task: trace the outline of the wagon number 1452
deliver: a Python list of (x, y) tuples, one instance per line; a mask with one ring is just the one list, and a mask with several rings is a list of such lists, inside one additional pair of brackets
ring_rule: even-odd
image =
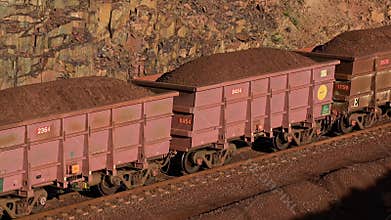
[(43, 134), (50, 132), (51, 128), (50, 126), (45, 126), (37, 128), (37, 133), (38, 135)]

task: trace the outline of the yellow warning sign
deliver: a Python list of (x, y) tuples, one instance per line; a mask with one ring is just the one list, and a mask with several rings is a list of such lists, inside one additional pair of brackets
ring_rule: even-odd
[(80, 172), (80, 168), (78, 164), (74, 164), (76, 165), (72, 165), (71, 168), (71, 172), (72, 174), (76, 174)]
[(322, 101), (323, 100), (326, 98), (328, 91), (327, 86), (325, 85), (321, 85), (318, 90), (317, 95), (318, 100)]

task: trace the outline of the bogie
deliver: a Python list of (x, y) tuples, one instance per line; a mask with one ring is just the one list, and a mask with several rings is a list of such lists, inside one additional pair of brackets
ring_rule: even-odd
[(0, 198), (0, 217), (9, 216), (7, 217), (13, 218), (22, 217), (39, 211), (46, 206), (46, 203), (48, 195), (45, 189), (35, 189), (32, 197), (26, 198), (22, 197), (10, 196), (4, 198)]
[(183, 173), (188, 174), (194, 173), (202, 169), (208, 168), (208, 169), (216, 167), (221, 166), (230, 162), (232, 158), (236, 151), (236, 145), (233, 143), (229, 143), (227, 148), (223, 149), (209, 148), (209, 147), (192, 150), (188, 152), (181, 152), (177, 155), (180, 159), (181, 167)]

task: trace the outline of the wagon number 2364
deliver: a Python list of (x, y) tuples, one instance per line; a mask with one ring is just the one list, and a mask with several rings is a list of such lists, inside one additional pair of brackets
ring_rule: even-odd
[(37, 133), (38, 135), (43, 134), (50, 132), (51, 128), (50, 126), (45, 126), (37, 128)]

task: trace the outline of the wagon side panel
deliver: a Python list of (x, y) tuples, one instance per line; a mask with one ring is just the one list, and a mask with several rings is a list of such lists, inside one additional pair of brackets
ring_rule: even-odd
[(24, 165), (25, 159), (24, 153), (25, 149), (22, 147), (19, 148), (0, 151), (0, 193), (19, 189), (23, 186), (24, 172), (25, 174)]
[(350, 88), (349, 95), (347, 98), (348, 106), (348, 110), (350, 111), (354, 111), (369, 107), (373, 104), (374, 93), (373, 88), (375, 77), (374, 79), (375, 73), (376, 72), (372, 72), (362, 75), (358, 75), (351, 78), (350, 83)]
[(93, 130), (94, 129), (104, 128), (110, 126), (110, 115), (111, 113), (109, 109), (107, 110), (97, 112), (89, 113), (88, 116), (89, 128)]
[(289, 73), (289, 88), (288, 86), (289, 92), (289, 100), (288, 119), (289, 123), (301, 122), (307, 120), (307, 112), (310, 106), (309, 103), (310, 92), (311, 74), (311, 70), (306, 70), (304, 71)]
[(249, 93), (249, 88), (250, 82), (245, 82), (247, 83), (243, 83), (226, 86), (224, 88), (224, 96), (225, 100), (224, 107), (224, 123), (221, 125), (225, 127), (224, 129), (225, 134), (225, 138), (230, 139), (238, 137), (245, 135), (247, 120), (247, 112)]
[(144, 154), (147, 159), (162, 156), (167, 154), (169, 150), (169, 144), (171, 139), (170, 132), (171, 130), (172, 116), (173, 98), (165, 98), (167, 99), (157, 100), (145, 103), (145, 109), (146, 119), (144, 127)]
[(197, 92), (195, 102), (193, 120), (193, 126), (191, 135), (192, 147), (197, 147), (208, 144), (213, 143), (217, 143), (219, 139), (219, 130), (221, 127), (221, 121), (222, 113), (221, 115), (222, 101), (223, 101), (222, 97), (223, 87), (219, 87), (213, 89), (202, 91)]
[(264, 78), (262, 79), (255, 80), (251, 82), (251, 89), (250, 94), (251, 98), (250, 103), (251, 107), (248, 111), (248, 116), (249, 124), (248, 122), (247, 132), (248, 132), (247, 136), (250, 136), (252, 132), (258, 128), (261, 130), (265, 129), (266, 130), (270, 130), (268, 116), (269, 111), (268, 110), (268, 102), (270, 101), (269, 84), (269, 78)]
[(22, 126), (20, 127), (19, 127), (3, 130), (0, 131), (0, 150), (13, 146), (21, 145), (24, 144), (25, 140), (25, 128), (26, 127)]
[(54, 120), (32, 124), (27, 126), (27, 134), (29, 149), (28, 151), (29, 177), (31, 185), (43, 184), (48, 183), (57, 179), (60, 166), (59, 162), (60, 158), (60, 140), (59, 140), (61, 133), (61, 119)]
[(212, 143), (216, 143), (219, 139), (218, 135), (219, 133), (219, 129), (221, 128), (220, 124), (221, 110), (221, 106), (216, 106), (211, 108), (205, 109), (195, 110), (194, 114), (194, 118), (193, 131), (191, 132), (192, 142), (192, 147), (196, 147), (207, 144)]
[(140, 143), (140, 132), (141, 124), (139, 123), (132, 124), (116, 127), (113, 130), (113, 149), (114, 153), (113, 157), (114, 165), (118, 165), (126, 163), (133, 162), (138, 160), (138, 156)]
[(59, 157), (60, 155), (59, 140), (56, 140), (48, 142), (35, 144), (30, 145), (30, 149), (28, 153), (28, 159), (30, 167), (30, 175), (29, 175), (32, 186), (33, 185), (48, 183), (57, 179), (57, 175), (59, 167)]
[(64, 166), (63, 170), (59, 172), (59, 177), (68, 177), (74, 175), (83, 173), (84, 175), (88, 175), (88, 167), (85, 162), (87, 155), (88, 151), (86, 143), (87, 135), (87, 116), (86, 114), (76, 115), (63, 118), (63, 134), (64, 136), (63, 147)]
[(113, 133), (113, 162), (115, 166), (122, 164), (137, 161), (139, 152), (141, 134), (142, 118), (142, 104), (135, 104), (113, 109), (113, 122), (114, 126), (112, 131)]
[(64, 160), (65, 170), (62, 172), (66, 172), (64, 177), (70, 177), (70, 176), (79, 174), (83, 173), (84, 175), (88, 175), (88, 166), (85, 165), (85, 161), (87, 153), (86, 139), (86, 135), (77, 135), (79, 136), (66, 137), (64, 143), (63, 141)]
[(380, 57), (376, 62), (377, 62), (377, 68), (378, 72), (376, 74), (375, 85), (376, 91), (376, 104), (379, 105), (383, 105), (391, 101), (391, 55), (387, 55), (389, 56)]
[(270, 81), (271, 98), (270, 103), (270, 128), (275, 128), (283, 126), (283, 127), (287, 127), (288, 125), (286, 121), (283, 119), (285, 119), (287, 100), (286, 101), (287, 93), (287, 80), (288, 78), (286, 74), (282, 75), (276, 76), (271, 76)]
[(378, 71), (387, 70), (391, 69), (391, 54), (384, 54), (386, 55), (382, 55), (376, 58), (375, 63), (375, 70)]
[(203, 91), (196, 92), (195, 102), (194, 106), (198, 108), (199, 107), (204, 106), (215, 105), (222, 102), (222, 88), (220, 87), (218, 88), (216, 88)]
[(88, 143), (88, 156), (89, 160), (88, 161), (89, 171), (96, 171), (104, 169), (108, 167), (108, 160), (107, 156), (109, 152), (109, 130), (102, 130), (100, 131), (95, 131), (90, 133)]
[(24, 175), (26, 171), (24, 165), (26, 160), (25, 155), (26, 146), (24, 145), (25, 141), (25, 133), (26, 129), (24, 125), (19, 127), (13, 128), (0, 131), (0, 193), (18, 189), (23, 186)]
[(357, 60), (353, 62), (353, 66), (352, 75), (360, 74), (364, 73), (373, 72), (375, 67), (374, 61), (374, 57), (369, 57), (371, 58), (361, 59)]
[(51, 120), (53, 121), (42, 122), (30, 125), (27, 126), (27, 132), (28, 132), (27, 136), (30, 142), (40, 141), (55, 138), (60, 136), (61, 126), (61, 121), (59, 120)]

